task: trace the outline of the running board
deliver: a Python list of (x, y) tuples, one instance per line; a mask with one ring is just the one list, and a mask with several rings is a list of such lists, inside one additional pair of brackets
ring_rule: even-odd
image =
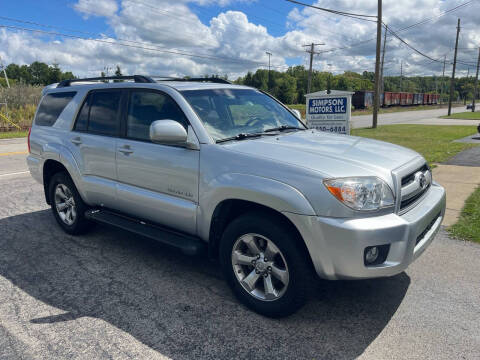
[(206, 247), (206, 243), (199, 238), (156, 225), (148, 224), (143, 221), (102, 209), (92, 209), (85, 212), (85, 217), (90, 220), (100, 223), (116, 227), (160, 242), (177, 248), (187, 255), (197, 255), (203, 252)]

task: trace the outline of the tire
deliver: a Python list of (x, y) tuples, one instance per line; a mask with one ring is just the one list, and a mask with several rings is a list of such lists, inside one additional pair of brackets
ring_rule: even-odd
[[(220, 261), (229, 285), (238, 299), (250, 309), (264, 316), (275, 318), (287, 316), (295, 312), (304, 305), (308, 297), (308, 288), (313, 275), (307, 255), (299, 243), (298, 235), (274, 216), (259, 212), (244, 214), (231, 222), (223, 233), (220, 245)], [(255, 264), (250, 263), (256, 257)], [(267, 254), (274, 258), (267, 259)], [(261, 253), (256, 255), (257, 249)], [(286, 277), (283, 271), (287, 270)]]
[[(72, 180), (68, 174), (64, 172), (60, 172), (53, 175), (49, 184), (49, 195), (52, 211), (56, 220), (62, 229), (68, 234), (75, 235), (85, 233), (93, 224), (84, 217), (85, 210), (88, 210), (88, 206), (84, 203), (77, 190)], [(60, 209), (64, 209), (64, 206), (67, 210), (60, 211)], [(70, 217), (68, 214), (68, 209), (70, 209)]]

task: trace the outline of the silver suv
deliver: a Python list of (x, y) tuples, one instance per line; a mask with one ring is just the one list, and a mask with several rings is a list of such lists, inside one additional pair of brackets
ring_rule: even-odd
[(400, 273), (428, 247), (440, 227), (445, 209), (445, 190), (434, 181), (424, 158), (414, 151), (384, 142), (311, 130), (302, 123), (297, 113), (262, 91), (216, 79), (154, 79), (138, 75), (119, 78), (110, 84), (105, 78), (70, 80), (46, 88), (30, 133), (28, 163), (32, 176), (44, 186), (45, 196), (59, 225), (69, 234), (79, 234), (91, 228), (93, 222), (111, 225), (173, 246), (188, 254), (199, 254), (218, 259), (228, 282), (236, 296), (248, 307), (267, 316), (276, 317), (288, 315), (304, 304), (315, 274), (325, 279), (360, 279), (389, 276)]

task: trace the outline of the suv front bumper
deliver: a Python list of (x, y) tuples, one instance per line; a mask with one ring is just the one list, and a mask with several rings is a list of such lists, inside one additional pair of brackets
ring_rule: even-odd
[[(403, 215), (393, 214), (355, 219), (336, 218), (309, 216), (288, 213), (284, 213), (298, 229), (304, 240), (318, 275), (323, 278), (330, 279), (359, 279), (390, 276), (400, 273), (424, 251), (432, 241), (440, 228), (445, 212), (446, 200), (444, 188), (434, 182), (421, 201), (413, 208)], [(390, 245), (386, 260), (378, 265), (366, 266), (364, 262), (365, 247), (384, 245)]]

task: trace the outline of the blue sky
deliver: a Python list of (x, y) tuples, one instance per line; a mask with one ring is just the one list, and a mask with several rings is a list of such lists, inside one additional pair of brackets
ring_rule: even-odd
[[(308, 57), (302, 45), (311, 41), (327, 43), (321, 49), (334, 50), (314, 57), (314, 66), (316, 70), (339, 72), (347, 71), (373, 71), (375, 24), (336, 16), (279, 0), (35, 0), (0, 0), (0, 24), (58, 32), (96, 39), (96, 41), (68, 38), (12, 29), (0, 28), (0, 55), (5, 62), (30, 63), (37, 60), (49, 63), (58, 62), (62, 68), (80, 75), (95, 75), (105, 67), (121, 66), (127, 72), (141, 72), (180, 75), (227, 74), (234, 77), (266, 67), (268, 62), (266, 51), (273, 52), (272, 63), (275, 70), (284, 71), (290, 65), (307, 65)], [(474, 50), (480, 43), (479, 21), (480, 1), (475, 1), (450, 14), (442, 16), (444, 11), (467, 2), (466, 0), (384, 0), (384, 21), (395, 30), (429, 18), (433, 20), (401, 34), (409, 43), (434, 58), (449, 57), (453, 46), (457, 16), (462, 17), (461, 47), (467, 48), (460, 56), (466, 61), (458, 67), (460, 74), (467, 71), (468, 63), (474, 63)], [(388, 39), (386, 61), (386, 74), (396, 74), (403, 62), (405, 75), (440, 74), (443, 64), (429, 61), (394, 39)], [(353, 0), (310, 0), (305, 2), (325, 7), (366, 14), (376, 14), (376, 0), (357, 1)], [(36, 25), (9, 21), (1, 16), (50, 25), (56, 28), (47, 28)], [(151, 49), (152, 47), (186, 54), (181, 55)], [(206, 59), (187, 55), (203, 55)]]

